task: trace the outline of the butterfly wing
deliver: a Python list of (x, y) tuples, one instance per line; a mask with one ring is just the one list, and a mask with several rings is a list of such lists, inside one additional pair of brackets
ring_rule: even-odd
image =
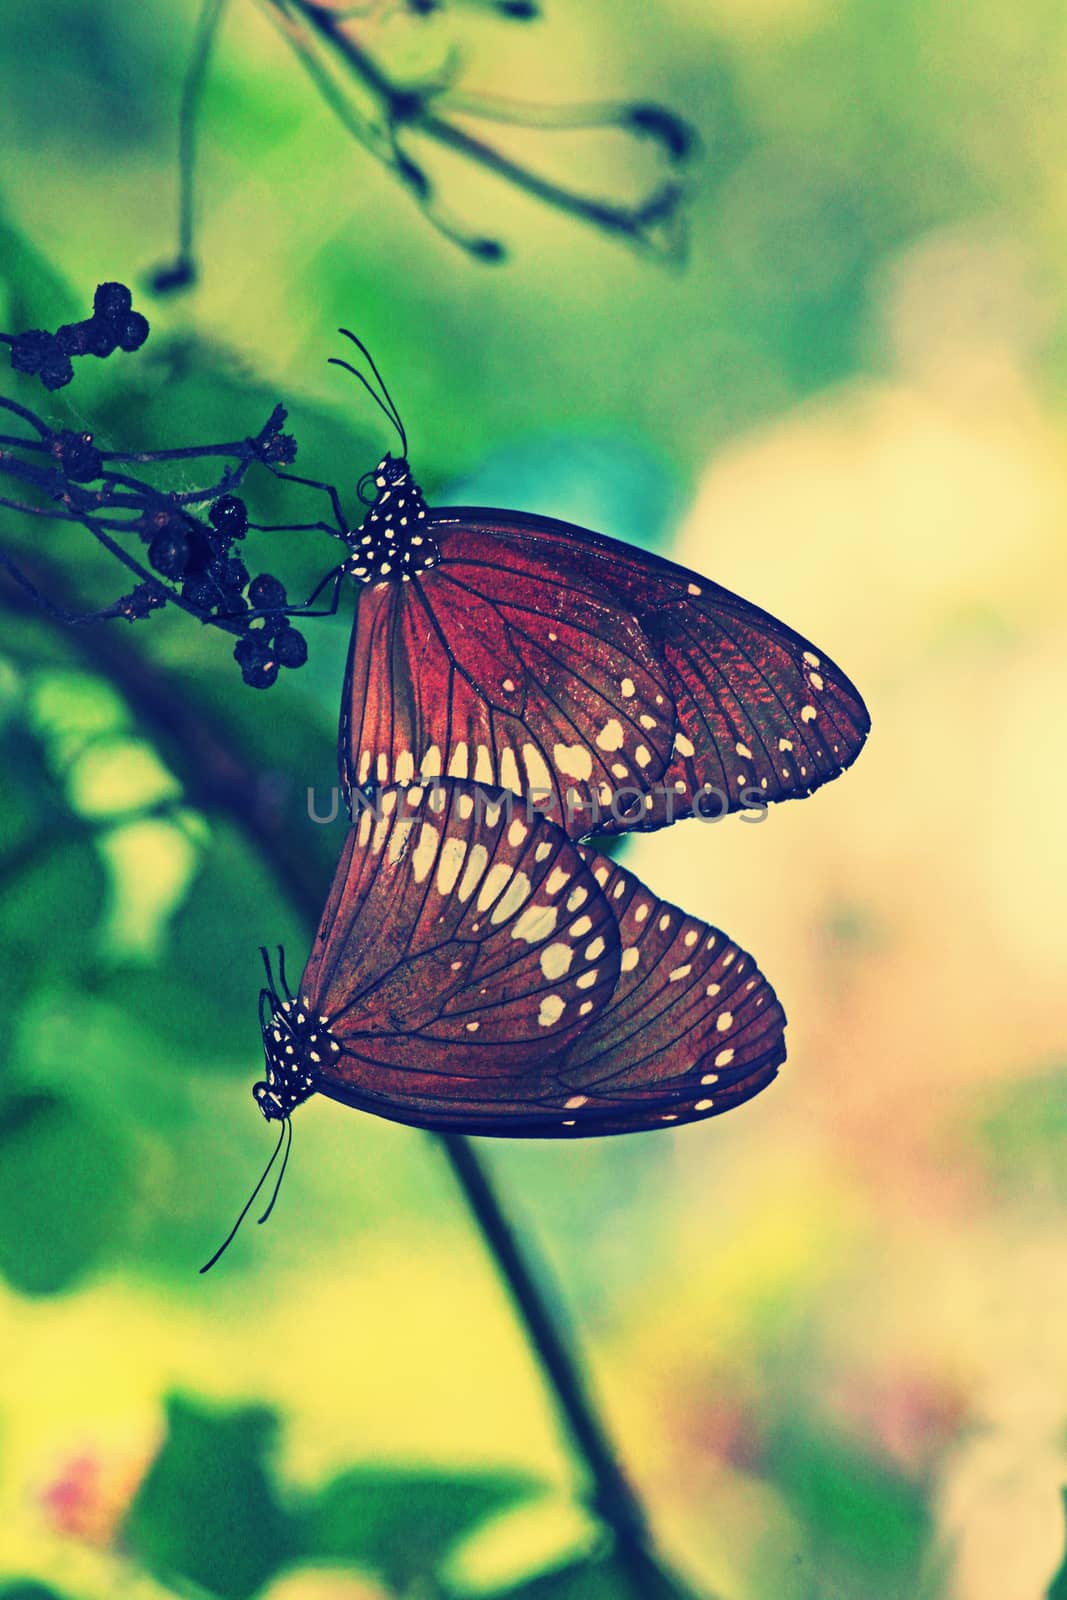
[(547, 567), (540, 551), (506, 551), (492, 534), (466, 527), (448, 532), (437, 565), (404, 581), (369, 585), (360, 596), (342, 699), (340, 758), (342, 783), (350, 800), (353, 788), (443, 775), (527, 795), (575, 838), (591, 832), (612, 795), (628, 789), (632, 806), (665, 774), (674, 746), (675, 714), (665, 668), (632, 612), (576, 569)]
[(312, 1012), (326, 1022), (316, 1089), (391, 1116), (406, 1108), (417, 1122), (420, 1107), (506, 1094), (507, 1086), (536, 1096), (543, 1063), (580, 1032), (613, 992), (620, 967), (617, 923), (588, 865), (555, 825), (502, 792), (491, 802), (474, 786), (444, 780), (432, 786), (386, 787), (349, 831), (299, 992)]
[[(871, 725), (863, 700), (850, 680), (821, 649), (755, 605), (687, 569), (617, 541), (547, 518), (459, 507), (434, 513), (434, 529), (443, 551), (489, 533), (500, 569), (516, 575), (532, 568), (559, 572), (572, 592), (584, 584), (614, 599), (616, 615), (637, 618), (665, 677), (675, 719), (670, 765), (663, 775), (644, 768), (644, 806), (602, 806), (597, 832), (608, 833), (661, 826), (700, 810), (711, 817), (808, 794), (844, 771), (857, 757)], [(625, 780), (612, 774), (617, 790)], [(615, 711), (622, 699), (616, 688)]]
[(434, 787), (388, 788), (350, 831), (300, 990), (341, 1050), (316, 1068), (315, 1089), (346, 1104), (429, 1129), (519, 1137), (570, 1137), (663, 1127), (720, 1113), (769, 1084), (784, 1057), (784, 1017), (772, 990), (746, 954), (720, 932), (660, 901), (619, 865), (573, 843), (543, 816), (526, 817), (500, 792), (479, 818), (478, 790), (446, 779)]

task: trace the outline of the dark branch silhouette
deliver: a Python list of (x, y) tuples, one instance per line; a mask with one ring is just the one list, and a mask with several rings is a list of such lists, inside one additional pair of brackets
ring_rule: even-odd
[[(456, 90), (457, 62), (451, 58), (434, 81), (406, 81), (387, 74), (367, 42), (367, 35), (391, 8), (387, 6), (338, 9), (315, 0), (260, 0), (260, 5), (287, 42), (316, 89), (355, 143), (392, 173), (436, 230), (476, 259), (496, 263), (507, 255), (503, 241), (468, 226), (451, 211), (430, 176), (407, 148), (411, 134), (432, 142), (549, 206), (664, 260), (681, 261), (685, 249), (683, 169), (698, 147), (695, 132), (685, 120), (666, 107), (644, 102), (566, 107), (537, 105)], [(472, 121), (544, 131), (611, 129), (658, 146), (672, 171), (640, 199), (629, 203), (598, 196), (553, 180), (503, 151), (484, 133), (464, 125)], [(152, 286), (160, 292), (188, 286), (196, 277), (193, 226), (197, 116), (211, 51), (226, 0), (204, 0), (181, 98), (179, 118), (179, 236), (176, 257), (153, 275)], [(485, 0), (486, 8), (513, 20), (531, 20), (540, 14), (530, 0)], [(415, 18), (444, 8), (435, 0), (408, 0), (404, 8)]]

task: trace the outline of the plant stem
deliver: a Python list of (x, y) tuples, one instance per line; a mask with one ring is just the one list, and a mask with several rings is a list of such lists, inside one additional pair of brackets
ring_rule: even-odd
[(619, 1465), (617, 1456), (584, 1378), (578, 1357), (551, 1311), (536, 1278), (545, 1276), (543, 1264), (535, 1277), (528, 1246), (525, 1253), (489, 1179), (487, 1168), (466, 1137), (442, 1135), (440, 1139), (458, 1182), (508, 1289), (576, 1449), (592, 1480), (592, 1505), (613, 1536), (615, 1553), (634, 1594), (645, 1600), (678, 1592), (656, 1560), (644, 1511)]

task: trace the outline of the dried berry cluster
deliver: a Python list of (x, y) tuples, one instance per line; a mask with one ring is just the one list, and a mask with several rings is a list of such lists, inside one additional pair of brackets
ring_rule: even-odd
[(266, 572), (251, 578), (245, 562), (232, 551), (235, 541), (244, 540), (249, 526), (246, 503), (240, 498), (228, 493), (209, 504), (206, 524), (178, 507), (159, 509), (142, 518), (141, 538), (148, 546), (148, 564), (165, 579), (181, 583), (181, 598), (203, 617), (244, 626), (233, 652), (247, 684), (264, 689), (277, 679), (279, 667), (297, 668), (307, 660), (307, 646), (303, 635), (293, 628), (285, 611), (287, 596), (283, 583)]
[[(12, 509), (81, 523), (140, 580), (130, 592), (97, 613), (64, 619), (89, 622), (115, 616), (138, 621), (169, 602), (237, 637), (234, 654), (246, 683), (263, 689), (275, 682), (282, 667), (297, 668), (307, 661), (307, 640), (291, 623), (285, 586), (269, 572), (252, 576), (240, 552), (250, 528), (247, 502), (233, 491), (256, 463), (277, 474), (295, 460), (296, 439), (282, 431), (287, 412), (279, 404), (258, 434), (234, 444), (131, 453), (101, 450), (92, 434), (53, 428), (24, 406), (0, 396), (0, 408), (31, 426), (30, 436), (0, 439), (0, 472), (33, 489), (39, 499), (29, 502), (0, 497), (0, 503)], [(115, 348), (136, 349), (146, 338), (149, 324), (132, 309), (132, 296), (124, 284), (110, 283), (97, 288), (92, 319), (51, 332), (0, 336), (10, 344), (15, 370), (37, 373), (49, 388), (59, 388), (72, 374), (70, 355), (111, 353)], [(131, 474), (130, 465), (221, 458), (231, 460), (217, 481), (200, 490), (168, 491)], [(0, 552), (0, 560), (9, 573), (45, 607), (53, 608), (9, 557)], [(340, 531), (324, 524), (304, 524), (333, 533)], [(39, 498), (51, 503), (52, 510), (42, 511)], [(145, 550), (138, 559), (137, 540)]]
[(70, 383), (74, 374), (72, 358), (87, 355), (106, 358), (118, 349), (132, 353), (143, 345), (149, 333), (149, 324), (145, 317), (132, 309), (132, 294), (128, 287), (115, 281), (98, 285), (94, 298), (93, 316), (80, 322), (63, 325), (53, 333), (45, 330), (30, 330), (11, 338), (10, 364), (15, 371), (38, 376), (47, 389), (54, 391)]

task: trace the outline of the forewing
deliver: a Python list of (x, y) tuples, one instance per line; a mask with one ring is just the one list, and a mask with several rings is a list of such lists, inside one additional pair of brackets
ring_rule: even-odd
[(630, 608), (567, 561), (546, 562), (543, 551), (512, 548), (480, 530), (459, 526), (440, 534), (441, 558), (435, 567), (404, 582), (370, 586), (359, 599), (343, 699), (340, 747), (345, 793), (368, 783), (406, 782), (440, 774), (501, 788), (531, 799), (575, 838), (594, 831), (615, 796), (618, 815), (639, 811), (642, 799), (660, 783), (671, 759), (676, 725), (666, 669)]
[(454, 513), (467, 540), (472, 522), (493, 537), (505, 560), (517, 564), (538, 560), (567, 573), (569, 584), (587, 583), (615, 597), (619, 609), (637, 617), (667, 677), (668, 698), (676, 713), (669, 769), (650, 784), (639, 813), (621, 805), (603, 810), (598, 833), (657, 827), (700, 811), (711, 817), (808, 794), (844, 771), (859, 754), (870, 727), (868, 712), (855, 686), (821, 649), (761, 609), (693, 572), (627, 545), (547, 519), (465, 509)]
[[(590, 850), (573, 846), (544, 821), (531, 837), (552, 850), (540, 864), (546, 874), (527, 902), (531, 909), (577, 905), (532, 951), (541, 974), (557, 974), (551, 989), (570, 1007), (570, 1038), (563, 1040), (563, 1025), (537, 1049), (525, 1049), (533, 1014), (526, 997), (532, 962), (512, 991), (524, 1022), (522, 1045), (494, 1017), (500, 977), (517, 959), (493, 953), (479, 972), (464, 966), (450, 989), (445, 973), (468, 928), (469, 909), (451, 933), (435, 969), (438, 977), (424, 989), (423, 969), (412, 966), (388, 1004), (408, 1008), (403, 1036), (357, 1033), (344, 997), (358, 987), (380, 1011), (382, 955), (372, 955), (374, 987), (369, 987), (367, 962), (330, 976), (321, 1010), (346, 1049), (337, 1068), (324, 1069), (318, 1088), (336, 1099), (400, 1121), (441, 1131), (516, 1137), (570, 1138), (666, 1128), (720, 1114), (750, 1099), (773, 1080), (785, 1056), (785, 1013), (752, 958), (720, 931), (652, 895), (632, 873)], [(357, 937), (344, 923), (349, 895), (363, 896), (353, 850), (337, 874), (344, 887), (324, 916), (325, 944), (355, 948)], [(447, 1062), (441, 1071), (442, 1032), (429, 1018), (480, 1022), (475, 1044), (449, 1037)], [(314, 999), (326, 965), (312, 960), (304, 984)], [(567, 950), (574, 991), (565, 991), (557, 977)], [(388, 863), (390, 832), (376, 855), (371, 832), (365, 854)], [(549, 885), (563, 871), (569, 875), (554, 897)], [(605, 982), (610, 947), (615, 984)], [(589, 962), (594, 961), (598, 978), (588, 982)], [(413, 961), (432, 959), (425, 949)]]
[(510, 1101), (519, 1088), (535, 1095), (544, 1068), (608, 1001), (620, 972), (617, 923), (587, 864), (555, 825), (499, 790), (490, 801), (474, 786), (445, 779), (434, 785), (390, 786), (377, 793), (350, 829), (300, 989), (342, 1050), (318, 1069), (320, 1091), (404, 1120), (419, 1120), (423, 1106), (466, 1098)]

